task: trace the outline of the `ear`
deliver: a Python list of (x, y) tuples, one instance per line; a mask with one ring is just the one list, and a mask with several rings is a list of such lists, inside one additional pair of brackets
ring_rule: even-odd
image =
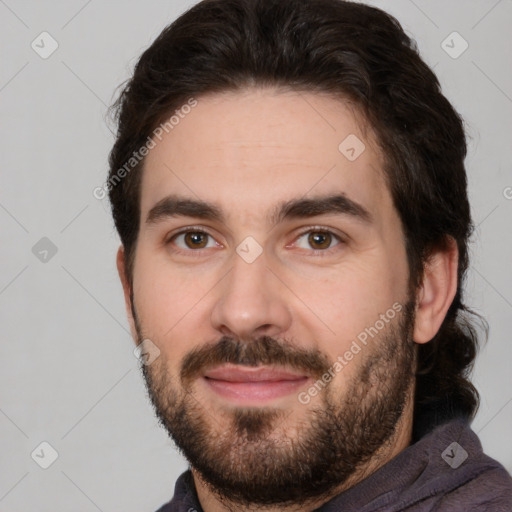
[(425, 266), (423, 281), (417, 294), (416, 314), (413, 338), (415, 342), (423, 344), (431, 340), (437, 333), (455, 296), (457, 289), (458, 251), (457, 243), (453, 238), (448, 236), (445, 245), (434, 250)]
[(117, 252), (116, 263), (118, 272), (121, 282), (123, 288), (126, 312), (130, 327), (131, 334), (136, 345), (138, 338), (132, 311), (131, 295), (132, 289), (127, 275), (125, 263), (125, 253), (124, 248), (121, 244)]

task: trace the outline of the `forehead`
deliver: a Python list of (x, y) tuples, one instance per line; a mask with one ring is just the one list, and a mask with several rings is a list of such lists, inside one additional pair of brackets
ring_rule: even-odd
[(142, 179), (141, 214), (143, 219), (153, 206), (168, 195), (177, 195), (218, 204), (228, 218), (262, 220), (275, 205), (285, 200), (338, 193), (342, 193), (377, 213), (380, 208), (391, 207), (389, 194), (385, 186), (382, 170), (383, 159), (370, 128), (365, 130), (360, 116), (350, 104), (335, 98), (314, 93), (284, 91), (277, 89), (248, 89), (248, 90), (198, 97), (196, 106), (182, 111), (178, 122), (159, 138), (154, 138), (155, 145), (146, 157)]

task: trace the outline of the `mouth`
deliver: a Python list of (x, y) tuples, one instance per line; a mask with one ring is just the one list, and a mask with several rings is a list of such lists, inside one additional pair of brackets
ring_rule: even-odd
[(206, 371), (203, 376), (203, 380), (210, 390), (217, 395), (234, 402), (247, 405), (260, 403), (295, 393), (310, 379), (308, 375), (296, 373), (281, 368), (271, 367), (251, 367), (228, 364)]

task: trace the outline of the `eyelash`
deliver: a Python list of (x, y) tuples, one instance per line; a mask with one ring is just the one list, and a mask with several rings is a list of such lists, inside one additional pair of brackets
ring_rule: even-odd
[[(312, 249), (308, 252), (314, 257), (324, 257), (331, 254), (331, 251), (340, 245), (346, 243), (346, 240), (331, 230), (321, 226), (311, 226), (302, 231), (296, 236), (295, 241), (296, 241), (306, 234), (311, 233), (319, 233), (331, 235), (339, 243), (332, 247), (325, 249)], [(165, 241), (165, 245), (168, 245), (179, 236), (189, 233), (196, 233), (205, 235), (213, 239), (215, 238), (213, 236), (202, 228), (192, 226), (175, 233)], [(190, 249), (186, 250), (177, 248), (173, 251), (183, 254), (191, 255), (194, 257), (200, 257), (203, 250), (207, 249)]]

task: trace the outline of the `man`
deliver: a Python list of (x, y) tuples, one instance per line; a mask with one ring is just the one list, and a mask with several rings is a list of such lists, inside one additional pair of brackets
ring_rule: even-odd
[(464, 163), (466, 148), (462, 121), (441, 92), (439, 84), (395, 19), (374, 7), (338, 0), (204, 0), (167, 27), (141, 58), (115, 106), (120, 127), (110, 157), (109, 192), (115, 221), (122, 243), (116, 258), (133, 335), (140, 349), (143, 373), (156, 414), (191, 466), (176, 482), (174, 498), (159, 511), (425, 511), (512, 510), (512, 480), (500, 464), (483, 454), (478, 438), (468, 427), (478, 405), (478, 394), (467, 378), (476, 353), (477, 337), (461, 286), (468, 266), (468, 241), (472, 228)]

